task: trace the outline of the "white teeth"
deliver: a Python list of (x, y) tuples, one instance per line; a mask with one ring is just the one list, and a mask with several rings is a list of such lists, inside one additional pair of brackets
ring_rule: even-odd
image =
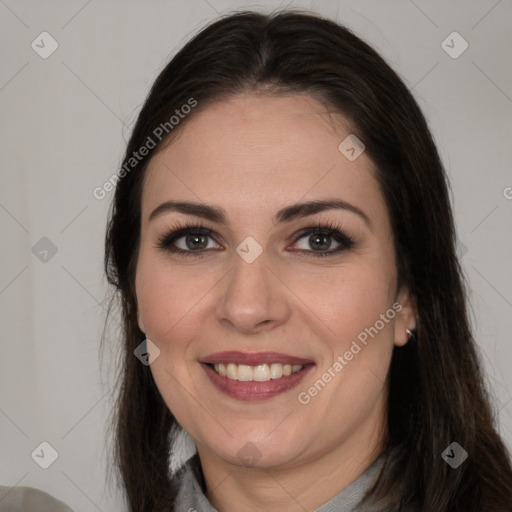
[(271, 364), (270, 369), (270, 375), (271, 379), (275, 379), (280, 378), (282, 377), (283, 369), (283, 365), (281, 364)]
[[(262, 364), (257, 366), (252, 369), (253, 376), (253, 380), (256, 381), (269, 381), (271, 377), (270, 372), (269, 366), (266, 364)], [(252, 367), (247, 367), (250, 368)]]
[(253, 379), (253, 371), (251, 367), (247, 365), (238, 365), (238, 380), (241, 381), (252, 381)]
[(236, 365), (232, 363), (231, 363), (227, 365), (227, 367), (226, 376), (231, 379), (236, 380), (238, 380), (238, 365)]
[(215, 371), (221, 375), (233, 380), (246, 381), (257, 381), (262, 382), (280, 378), (283, 376), (288, 376), (299, 371), (303, 368), (303, 365), (296, 365), (273, 363), (271, 365), (265, 364), (261, 364), (256, 366), (242, 365), (238, 365), (233, 363), (223, 364), (214, 364)]

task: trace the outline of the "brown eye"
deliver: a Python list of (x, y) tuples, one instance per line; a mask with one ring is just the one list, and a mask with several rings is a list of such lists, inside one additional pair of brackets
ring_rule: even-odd
[[(319, 226), (312, 230), (303, 232), (296, 238), (295, 245), (299, 240), (306, 239), (303, 247), (298, 249), (302, 252), (308, 253), (314, 256), (327, 256), (339, 253), (352, 247), (355, 243), (353, 239), (339, 230), (323, 226)], [(339, 246), (330, 251), (333, 241), (334, 240)]]
[(329, 235), (325, 234), (315, 234), (309, 236), (308, 242), (314, 250), (328, 250), (332, 244), (332, 240)]
[[(160, 238), (156, 247), (178, 255), (202, 257), (207, 251), (223, 249), (220, 245), (216, 243), (213, 230), (197, 225), (195, 226), (178, 226), (171, 230)], [(296, 250), (300, 253), (317, 257), (334, 255), (350, 248), (355, 245), (355, 240), (341, 231), (341, 227), (330, 224), (305, 228), (295, 238), (295, 245), (299, 240), (306, 239), (305, 246)], [(331, 250), (333, 240), (338, 246)], [(209, 242), (209, 238), (214, 241), (213, 247)]]
[(184, 238), (186, 248), (193, 250), (196, 249), (206, 249), (208, 245), (208, 236), (203, 234), (197, 234), (191, 233), (177, 239)]
[[(205, 251), (212, 248), (209, 244), (209, 239), (213, 240), (212, 231), (206, 228), (200, 227), (186, 227), (177, 230), (173, 230), (159, 239), (157, 247), (179, 255), (189, 256), (200, 255)], [(219, 247), (217, 243), (217, 248)]]

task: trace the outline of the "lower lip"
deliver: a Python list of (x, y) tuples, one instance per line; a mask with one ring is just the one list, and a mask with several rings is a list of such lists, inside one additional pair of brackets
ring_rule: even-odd
[(268, 399), (296, 387), (310, 370), (314, 367), (314, 364), (305, 365), (302, 370), (290, 375), (268, 381), (241, 381), (230, 379), (217, 373), (217, 372), (205, 363), (200, 363), (213, 384), (221, 391), (227, 395), (238, 400), (249, 401), (256, 401)]

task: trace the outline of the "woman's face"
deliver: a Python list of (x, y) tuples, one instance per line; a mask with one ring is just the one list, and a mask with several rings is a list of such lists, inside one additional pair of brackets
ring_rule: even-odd
[[(364, 152), (354, 159), (360, 149), (349, 139), (338, 148), (350, 133), (342, 117), (328, 112), (315, 99), (305, 95), (271, 96), (248, 94), (235, 96), (193, 114), (179, 137), (150, 161), (142, 198), (141, 242), (136, 275), (136, 289), (141, 329), (160, 351), (150, 367), (158, 389), (175, 418), (194, 437), (203, 464), (219, 462), (268, 468), (289, 467), (334, 455), (351, 457), (372, 450), (379, 444), (386, 413), (386, 381), (393, 346), (407, 343), (406, 328), (414, 328), (414, 315), (405, 293), (398, 293), (392, 231), (384, 199), (375, 180), (373, 163)], [(172, 201), (198, 204), (194, 209), (161, 208), (151, 219), (151, 215), (161, 204)], [(338, 201), (344, 208), (300, 207), (312, 201)], [(170, 230), (191, 224), (190, 232), (168, 237)], [(160, 240), (167, 237), (168, 246), (158, 247)], [(212, 231), (197, 233), (197, 225)], [(327, 226), (315, 234), (316, 226)], [(216, 218), (207, 213), (215, 208)]]

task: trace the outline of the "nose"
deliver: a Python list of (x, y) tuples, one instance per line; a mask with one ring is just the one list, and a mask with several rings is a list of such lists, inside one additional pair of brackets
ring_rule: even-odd
[(264, 252), (254, 261), (250, 264), (237, 254), (233, 258), (233, 265), (223, 281), (225, 286), (221, 291), (222, 296), (218, 302), (216, 313), (218, 321), (226, 327), (241, 333), (248, 334), (257, 333), (264, 329), (272, 329), (284, 323), (289, 319), (291, 312), (289, 300), (290, 293), (288, 288), (278, 277), (276, 272), (270, 267)]

